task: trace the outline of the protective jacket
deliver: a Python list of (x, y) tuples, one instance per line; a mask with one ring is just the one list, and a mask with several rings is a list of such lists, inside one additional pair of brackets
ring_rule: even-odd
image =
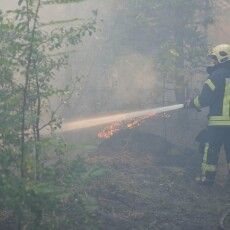
[(209, 126), (230, 126), (230, 61), (226, 61), (228, 62), (218, 64), (218, 65), (211, 67), (207, 67), (207, 71), (209, 75), (208, 79), (206, 80), (202, 90), (201, 94), (194, 98), (189, 106), (194, 107), (198, 110), (202, 109), (201, 108), (209, 106), (208, 123)]

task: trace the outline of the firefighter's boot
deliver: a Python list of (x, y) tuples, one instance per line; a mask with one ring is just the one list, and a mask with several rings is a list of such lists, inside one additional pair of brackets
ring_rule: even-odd
[(216, 173), (214, 172), (205, 172), (207, 173), (203, 176), (199, 177), (196, 178), (196, 182), (201, 185), (212, 186), (214, 184), (215, 180)]

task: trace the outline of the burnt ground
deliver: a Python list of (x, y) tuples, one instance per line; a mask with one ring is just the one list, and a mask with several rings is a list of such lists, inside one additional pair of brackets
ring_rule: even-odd
[(199, 171), (201, 156), (194, 150), (177, 146), (167, 141), (163, 138), (157, 135), (136, 130), (124, 130), (119, 133), (110, 139), (102, 142), (96, 151), (92, 152), (89, 156), (89, 162), (99, 162), (108, 169), (105, 177), (96, 187), (94, 194), (98, 199), (100, 208), (99, 215), (105, 230), (159, 230), (214, 230), (219, 229), (218, 227), (221, 215), (229, 206), (230, 190), (228, 186), (223, 187), (218, 184), (211, 188), (198, 185), (194, 179), (197, 175)]

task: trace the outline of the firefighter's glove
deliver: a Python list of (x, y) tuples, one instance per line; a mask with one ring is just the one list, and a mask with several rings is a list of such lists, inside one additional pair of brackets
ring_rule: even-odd
[(199, 112), (201, 112), (201, 109), (196, 107), (194, 104), (193, 100), (189, 101), (186, 101), (184, 104), (184, 108), (187, 109), (195, 109)]

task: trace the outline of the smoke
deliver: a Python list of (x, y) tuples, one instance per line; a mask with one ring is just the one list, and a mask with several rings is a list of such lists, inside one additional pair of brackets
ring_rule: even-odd
[[(77, 77), (81, 79), (81, 90), (76, 90), (68, 106), (63, 109), (63, 116), (67, 119), (71, 119), (77, 116), (81, 117), (112, 112), (128, 111), (138, 109), (142, 109), (153, 106), (154, 99), (156, 95), (157, 82), (155, 80), (155, 75), (152, 54), (153, 50), (151, 38), (151, 31), (143, 30), (143, 25), (136, 23), (136, 16), (132, 2), (119, 0), (101, 0), (87, 1), (88, 0), (75, 4), (64, 4), (46, 5), (41, 8), (40, 19), (44, 22), (59, 20), (67, 20), (73, 18), (80, 18), (83, 22), (92, 16), (92, 10), (98, 10), (98, 15), (97, 32), (91, 37), (84, 38), (83, 43), (73, 48), (75, 52), (71, 53), (69, 65), (66, 70), (57, 74), (55, 82), (61, 87), (71, 82), (71, 80)], [(2, 0), (3, 9), (14, 9), (17, 5), (17, 0), (12, 1)]]
[(130, 7), (129, 1), (111, 0), (105, 1), (100, 0), (96, 1), (88, 1), (71, 6), (67, 6), (68, 16), (73, 17), (79, 16), (83, 18), (90, 17), (92, 10), (98, 10), (98, 17), (97, 32), (90, 38), (85, 39), (83, 43), (77, 47), (77, 52), (71, 54), (70, 63), (65, 75), (67, 76), (66, 80), (77, 76), (82, 78), (81, 89), (80, 96), (76, 93), (71, 101), (70, 106), (65, 108), (63, 116), (67, 119), (71, 119), (77, 116), (87, 116), (105, 114), (112, 112), (128, 111), (136, 109), (142, 109), (153, 106), (156, 95), (157, 82), (155, 80), (155, 76), (154, 65), (152, 55), (152, 47), (151, 36), (149, 36), (150, 31), (143, 31), (143, 26), (136, 24), (136, 16)]
[[(64, 117), (64, 123), (69, 121), (86, 117), (98, 117), (105, 114), (114, 114), (126, 112), (142, 110), (154, 107), (158, 98), (159, 82), (156, 81), (156, 74), (154, 68), (153, 53), (154, 49), (152, 39), (153, 35), (151, 30), (142, 24), (137, 23), (137, 18), (136, 6), (132, 1), (114, 0), (101, 0), (87, 1), (88, 0), (75, 4), (60, 4), (43, 6), (40, 15), (41, 20), (46, 23), (50, 21), (60, 20), (67, 20), (73, 18), (80, 18), (84, 21), (92, 17), (92, 10), (98, 10), (97, 31), (90, 37), (85, 37), (82, 43), (74, 48), (75, 52), (71, 53), (68, 67), (63, 71), (57, 74), (55, 82), (59, 87), (71, 83), (71, 80), (77, 77), (81, 79), (80, 86), (80, 91), (76, 90), (69, 104), (64, 107), (60, 114)], [(17, 6), (17, 1), (10, 1), (4, 0), (4, 5), (6, 9), (11, 9)], [(53, 103), (55, 108), (55, 100)]]
[[(40, 16), (43, 22), (59, 20), (66, 20), (78, 17), (84, 21), (91, 17), (93, 10), (98, 10), (97, 32), (90, 37), (84, 38), (83, 43), (73, 48), (75, 52), (71, 53), (68, 67), (56, 76), (56, 82), (60, 87), (71, 82), (71, 79), (77, 77), (81, 78), (81, 90), (76, 90), (68, 106), (66, 105), (62, 112), (65, 121), (86, 117), (99, 116), (107, 114), (121, 113), (155, 107), (158, 101), (162, 101), (158, 94), (161, 87), (156, 77), (153, 56), (154, 51), (153, 32), (150, 27), (142, 23), (138, 23), (137, 17), (142, 16), (138, 14), (145, 12), (141, 9), (141, 5), (138, 1), (126, 0), (87, 0), (76, 4), (60, 4), (43, 6)], [(1, 0), (1, 9), (14, 9), (17, 5), (17, 0)]]

